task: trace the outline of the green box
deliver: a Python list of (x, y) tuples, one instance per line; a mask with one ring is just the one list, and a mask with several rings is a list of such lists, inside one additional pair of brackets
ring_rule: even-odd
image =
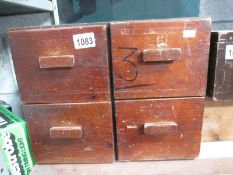
[(0, 174), (3, 175), (27, 175), (30, 173), (34, 163), (28, 137), (26, 125), (25, 121), (8, 110), (6, 109), (2, 106), (0, 106)]

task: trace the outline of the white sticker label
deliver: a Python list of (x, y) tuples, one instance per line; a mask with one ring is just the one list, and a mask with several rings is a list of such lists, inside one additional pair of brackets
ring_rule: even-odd
[(196, 35), (196, 29), (192, 29), (194, 30), (183, 30), (183, 38), (194, 38)]
[(225, 59), (228, 60), (233, 60), (233, 45), (226, 45)]
[(93, 32), (91, 33), (86, 33), (73, 35), (73, 40), (75, 49), (80, 49), (87, 48), (96, 47), (95, 38), (95, 36)]

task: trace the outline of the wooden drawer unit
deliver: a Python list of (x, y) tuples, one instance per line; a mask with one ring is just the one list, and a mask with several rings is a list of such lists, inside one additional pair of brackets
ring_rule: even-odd
[(115, 114), (116, 116), (117, 128), (118, 152), (119, 160), (147, 160), (170, 159), (190, 159), (195, 157), (199, 154), (203, 113), (204, 107), (203, 98), (166, 98), (164, 99), (156, 99), (134, 100), (118, 100), (115, 102), (116, 108)]
[(176, 20), (155, 20), (139, 21), (117, 22), (111, 23), (111, 43), (113, 67), (114, 91), (115, 99), (125, 99), (143, 98), (166, 97), (193, 96), (205, 96), (209, 48), (210, 28), (210, 20), (190, 19), (178, 19)]
[(23, 102), (26, 103), (54, 103), (95, 101), (110, 100), (108, 59), (106, 25), (77, 25), (75, 26), (65, 26), (38, 28), (29, 28), (12, 30), (8, 33), (13, 59), (20, 94)]
[(37, 163), (97, 163), (112, 162), (114, 159), (112, 125), (112, 111), (110, 102), (100, 102), (96, 103), (89, 103), (67, 104), (52, 104), (24, 105), (24, 112), (27, 123), (34, 156)]
[(173, 159), (191, 159), (195, 157), (199, 154), (203, 112), (204, 104), (203, 100), (206, 90), (208, 59), (210, 39), (210, 19), (173, 19), (171, 20), (156, 20), (113, 22), (110, 25), (113, 74), (116, 126), (117, 134), (118, 156), (119, 160), (150, 160)]
[(233, 45), (233, 31), (221, 31), (217, 32), (213, 32), (211, 37), (210, 58), (208, 82), (207, 95), (211, 96), (215, 100), (220, 100), (233, 99)]
[(109, 74), (109, 63), (107, 43), (107, 25), (103, 24), (96, 24), (88, 25), (63, 26), (58, 26), (39, 28), (29, 28), (12, 30), (8, 33), (20, 95), (24, 104), (24, 114), (28, 125), (30, 138), (32, 145), (32, 150), (37, 163), (98, 163), (111, 162), (114, 160), (113, 141), (112, 113)]
[[(205, 93), (209, 46), (210, 21), (199, 19), (179, 19), (175, 20), (154, 20), (119, 22), (110, 23), (111, 46), (113, 71), (113, 90), (114, 94), (118, 152), (119, 160), (142, 160), (190, 158), (197, 156), (199, 151), (203, 109), (203, 97)], [(100, 163), (113, 161), (112, 115), (109, 74), (106, 25), (94, 25), (64, 26), (41, 28), (33, 28), (13, 30), (9, 32), (9, 37), (19, 89), (24, 105), (25, 117), (28, 123), (30, 137), (32, 142), (33, 152), (38, 163)]]

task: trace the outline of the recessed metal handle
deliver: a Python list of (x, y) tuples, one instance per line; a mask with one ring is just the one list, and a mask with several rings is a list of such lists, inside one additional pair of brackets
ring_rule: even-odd
[(161, 62), (166, 61), (166, 62), (170, 61), (179, 60), (181, 56), (181, 49), (179, 48), (161, 48), (159, 49), (147, 49), (143, 50), (142, 57), (143, 55), (143, 61), (146, 62)]
[(177, 133), (177, 123), (175, 122), (158, 122), (154, 123), (145, 123), (144, 126), (144, 134), (147, 135), (153, 135), (153, 136), (165, 134), (173, 134)]
[(70, 68), (75, 66), (75, 60), (74, 55), (61, 55), (59, 56), (43, 56), (39, 57), (39, 64), (40, 68)]
[(53, 138), (80, 138), (82, 137), (82, 127), (80, 126), (60, 126), (58, 127), (54, 127), (50, 128), (50, 137)]

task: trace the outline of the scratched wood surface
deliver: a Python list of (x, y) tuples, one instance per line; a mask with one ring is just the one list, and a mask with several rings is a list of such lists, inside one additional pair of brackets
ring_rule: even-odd
[[(113, 22), (110, 24), (112, 57), (113, 66), (114, 94), (116, 99), (129, 99), (140, 98), (194, 96), (201, 96), (205, 95), (206, 89), (206, 84), (210, 36), (210, 21), (203, 19), (178, 19), (176, 20), (155, 20), (135, 21)], [(180, 50), (180, 52), (176, 52), (180, 58), (172, 60), (166, 57), (171, 57), (170, 50)], [(147, 57), (143, 58), (145, 51), (148, 50), (155, 50), (156, 52), (150, 52), (150, 59), (148, 63)], [(160, 59), (152, 59), (153, 55), (160, 55)], [(159, 53), (158, 49), (162, 50)]]
[(212, 100), (214, 99), (208, 98), (205, 101), (205, 107), (203, 120), (202, 137), (202, 141), (224, 141), (233, 140), (233, 100), (215, 101)]
[[(118, 154), (119, 160), (148, 160), (171, 159), (191, 159), (195, 157), (199, 154), (201, 134), (202, 120), (204, 105), (204, 98), (175, 98), (173, 99), (169, 98), (165, 99), (128, 100), (117, 100), (115, 103), (115, 113), (117, 126)], [(163, 122), (176, 123), (177, 127), (174, 131), (174, 125), (167, 130), (159, 130), (157, 134), (149, 135), (144, 132), (145, 123), (152, 123), (157, 124)], [(157, 131), (158, 127), (155, 127), (155, 131)], [(159, 126), (163, 129), (165, 127)]]
[(34, 157), (37, 163), (97, 163), (112, 162), (114, 159), (114, 155), (113, 146), (114, 148), (112, 129), (112, 114), (110, 102), (100, 102), (96, 103), (89, 103), (67, 104), (50, 104), (24, 105), (24, 112), (28, 127)]
[[(110, 100), (109, 73), (107, 43), (106, 25), (102, 24), (100, 25), (81, 25), (35, 28), (16, 29), (12, 30), (8, 33), (8, 36), (11, 48), (18, 86), (22, 101), (26, 104), (35, 103), (63, 103)], [(94, 32), (94, 37), (92, 42), (95, 42), (95, 47), (80, 49), (75, 49), (73, 39), (73, 35), (78, 34), (91, 33)], [(53, 60), (59, 60), (59, 62)]]

